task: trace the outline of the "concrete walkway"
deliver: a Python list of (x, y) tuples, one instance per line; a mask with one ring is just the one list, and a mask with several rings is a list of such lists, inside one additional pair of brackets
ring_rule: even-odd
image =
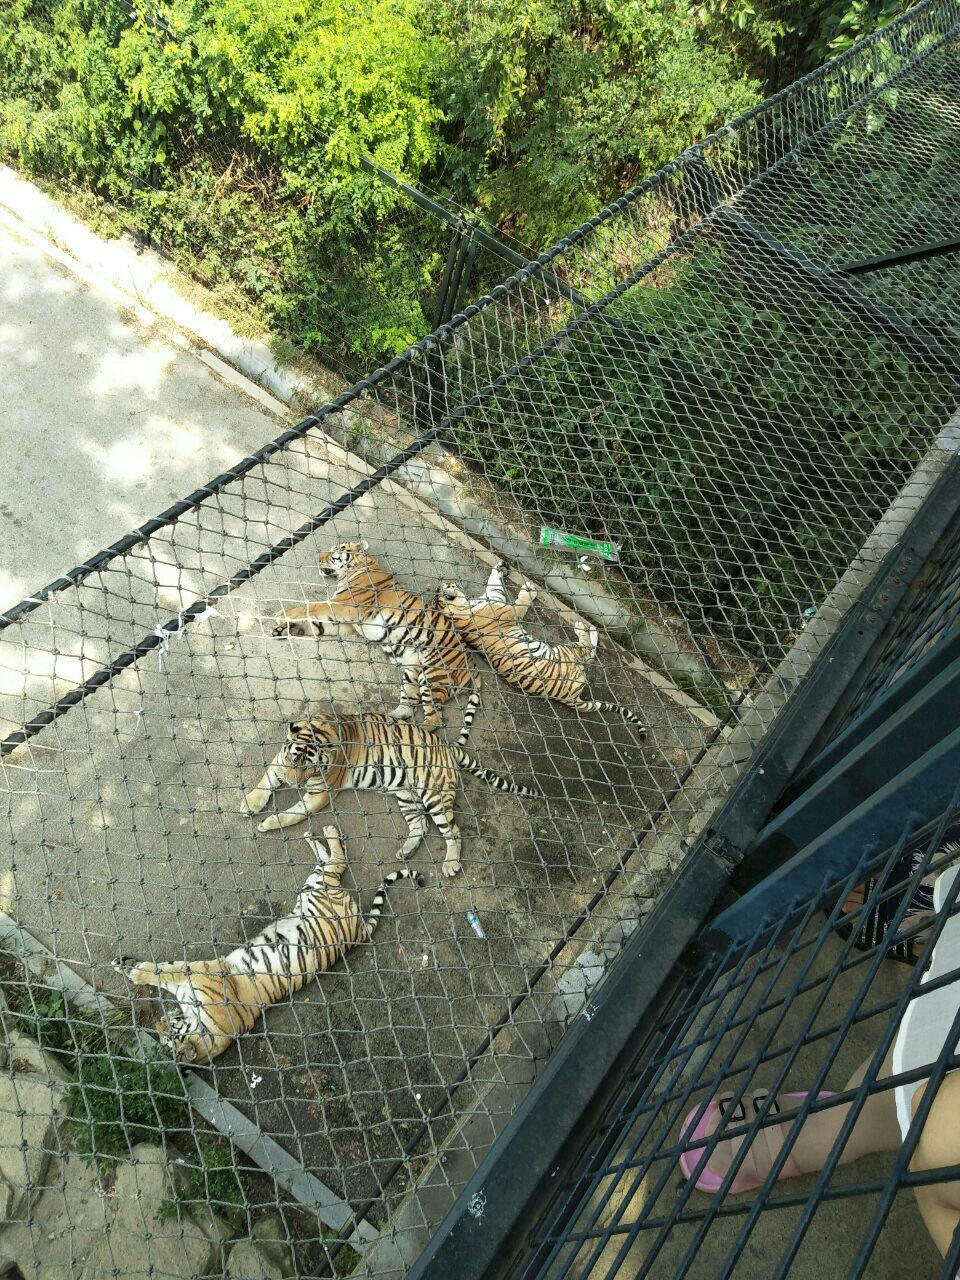
[(285, 423), (213, 373), (185, 341), (144, 308), (130, 306), (110, 290), (94, 288), (64, 266), (55, 250), (46, 254), (0, 222), (0, 362), (4, 383), (0, 416), (0, 611), (131, 530), (281, 431)]

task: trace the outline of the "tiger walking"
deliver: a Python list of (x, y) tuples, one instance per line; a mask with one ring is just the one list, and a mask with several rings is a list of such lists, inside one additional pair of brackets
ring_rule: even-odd
[(335, 714), (289, 725), (287, 741), (256, 786), (245, 797), (240, 811), (253, 815), (264, 810), (272, 793), (286, 784), (303, 786), (303, 798), (286, 810), (271, 815), (258, 825), (261, 832), (294, 825), (329, 805), (334, 794), (341, 790), (373, 790), (395, 795), (408, 828), (408, 836), (397, 856), (405, 859), (415, 851), (426, 835), (428, 817), (436, 825), (446, 844), (443, 874), (451, 878), (461, 870), (461, 835), (454, 818), (453, 806), (462, 768), (496, 789), (527, 797), (541, 797), (541, 792), (495, 774), (462, 749), (469, 725), (452, 745), (426, 728), (397, 721), (378, 713)]
[(514, 604), (510, 605), (505, 589), (502, 562), (498, 562), (491, 571), (484, 596), (470, 600), (456, 582), (442, 581), (435, 599), (437, 609), (456, 626), (470, 647), (483, 653), (492, 668), (510, 684), (530, 695), (553, 699), (582, 713), (601, 711), (613, 712), (643, 729), (643, 722), (635, 713), (614, 702), (584, 700), (582, 693), (587, 680), (587, 666), (595, 658), (598, 640), (597, 628), (579, 621), (575, 624), (577, 644), (550, 644), (532, 637), (521, 624), (537, 593), (533, 584), (523, 583)]
[[(369, 912), (365, 918), (355, 897), (340, 885), (347, 866), (343, 844), (336, 827), (323, 828), (329, 846), (308, 837), (318, 863), (300, 891), (291, 915), (274, 922), (249, 943), (213, 960), (158, 963), (143, 961), (133, 966), (126, 975), (131, 984), (155, 987), (172, 995), (180, 1008), (156, 1024), (161, 1043), (181, 1062), (204, 1065), (220, 1055), (239, 1035), (249, 1030), (266, 1008), (299, 989), (332, 966), (352, 945), (370, 940), (376, 930), (389, 889), (399, 878), (408, 878), (419, 888), (423, 878), (405, 867), (388, 874), (376, 892)], [(115, 965), (121, 972), (126, 960)]]
[(464, 726), (468, 728), (480, 704), (478, 669), (455, 626), (435, 607), (403, 588), (367, 551), (367, 542), (351, 541), (333, 547), (319, 556), (320, 573), (338, 584), (329, 601), (284, 610), (275, 617), (274, 636), (336, 635), (342, 628), (378, 645), (388, 660), (403, 669), (401, 700), (389, 714), (394, 720), (413, 720), (418, 703), (423, 707), (423, 727), (434, 730), (440, 726), (440, 707), (455, 693), (465, 688), (472, 689), (464, 714)]

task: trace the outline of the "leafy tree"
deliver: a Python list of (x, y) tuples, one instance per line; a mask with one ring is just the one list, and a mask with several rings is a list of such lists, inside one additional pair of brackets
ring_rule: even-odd
[(617, 0), (479, 0), (471, 6), (465, 32), (461, 0), (442, 0), (431, 8), (437, 35), (448, 51), (438, 66), (438, 91), (446, 113), (450, 144), (446, 161), (461, 186), (498, 223), (539, 248), (549, 244), (704, 133), (759, 99), (760, 87), (699, 29), (690, 6), (680, 0), (656, 4)]

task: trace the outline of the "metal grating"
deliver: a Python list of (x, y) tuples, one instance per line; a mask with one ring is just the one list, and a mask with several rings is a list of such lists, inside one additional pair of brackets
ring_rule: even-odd
[[(587, 1159), (557, 1194), (559, 1208), (530, 1235), (528, 1258), (509, 1273), (518, 1280), (570, 1277), (718, 1277), (802, 1274), (823, 1251), (822, 1219), (841, 1201), (845, 1231), (830, 1230), (830, 1275), (854, 1277), (870, 1274), (870, 1260), (903, 1259), (904, 1233), (909, 1233), (912, 1274), (954, 1276), (960, 1236), (944, 1262), (923, 1230), (907, 1190), (950, 1179), (948, 1171), (910, 1164), (936, 1091), (947, 1072), (958, 1067), (959, 1012), (928, 1061), (897, 1072), (887, 1058), (938, 939), (959, 910), (960, 879), (953, 879), (936, 918), (906, 922), (904, 913), (922, 881), (955, 866), (960, 854), (954, 808), (930, 830), (918, 833), (908, 818), (897, 840), (880, 854), (861, 856), (850, 873), (825, 877), (815, 892), (796, 899), (786, 917), (757, 911), (752, 935), (696, 951), (658, 1029), (599, 1128)], [(854, 950), (855, 929), (846, 939), (837, 935), (841, 909), (851, 890), (869, 879), (875, 884), (861, 911), (886, 901), (897, 907), (888, 926), (872, 949)], [(897, 1090), (912, 1091), (927, 1078), (930, 1082), (903, 1146), (882, 1158), (887, 1133), (872, 1113)], [(785, 1125), (783, 1145), (752, 1195), (729, 1191), (762, 1127)], [(678, 1162), (685, 1151), (695, 1178), (725, 1142), (743, 1138), (720, 1166), (728, 1171), (715, 1195), (704, 1194), (685, 1178)], [(695, 1128), (716, 1094), (733, 1094), (726, 1115), (708, 1138), (686, 1144), (678, 1139), (683, 1122)], [(915, 939), (923, 952), (905, 980), (884, 961), (886, 949), (896, 940)], [(802, 1178), (776, 1180), (794, 1151), (811, 1171)], [(946, 967), (928, 989), (945, 989), (960, 980), (960, 967)], [(740, 1101), (749, 1108), (749, 1120), (736, 1121)], [(769, 1094), (753, 1109), (750, 1097), (761, 1089)], [(791, 1101), (783, 1096), (793, 1089), (808, 1095)], [(771, 1114), (772, 1098), (779, 1097), (781, 1115)]]

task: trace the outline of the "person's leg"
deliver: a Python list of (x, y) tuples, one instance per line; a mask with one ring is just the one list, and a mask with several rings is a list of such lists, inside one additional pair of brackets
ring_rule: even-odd
[[(867, 1098), (841, 1154), (839, 1164), (847, 1164), (869, 1153), (900, 1148), (901, 1137), (896, 1115), (894, 1091), (890, 1089)], [(819, 1170), (836, 1142), (852, 1105), (848, 1103), (808, 1117), (796, 1138), (781, 1173), (781, 1177), (790, 1177)], [(762, 1182), (780, 1151), (792, 1122), (766, 1124), (759, 1131), (741, 1165), (733, 1186), (744, 1191)], [(719, 1142), (709, 1161), (709, 1171), (722, 1178), (744, 1140), (743, 1136)], [(859, 1066), (844, 1086), (845, 1090), (856, 1088), (860, 1084), (869, 1065), (869, 1059)], [(781, 1111), (796, 1109), (800, 1100), (782, 1093), (777, 1099)], [(686, 1159), (687, 1168), (692, 1171), (699, 1158), (698, 1150), (691, 1150)], [(880, 1078), (891, 1073), (891, 1054), (881, 1066)], [(719, 1121), (718, 1114), (714, 1123), (707, 1126), (707, 1132), (713, 1131)], [(758, 1096), (745, 1094), (745, 1102)]]
[[(911, 1170), (918, 1171), (949, 1167), (960, 1163), (960, 1072), (952, 1072), (943, 1082), (933, 1103), (910, 1164)], [(927, 1229), (940, 1252), (945, 1255), (960, 1221), (960, 1181), (915, 1187), (916, 1198)], [(912, 1098), (912, 1108), (915, 1115), (926, 1086), (921, 1085)]]

